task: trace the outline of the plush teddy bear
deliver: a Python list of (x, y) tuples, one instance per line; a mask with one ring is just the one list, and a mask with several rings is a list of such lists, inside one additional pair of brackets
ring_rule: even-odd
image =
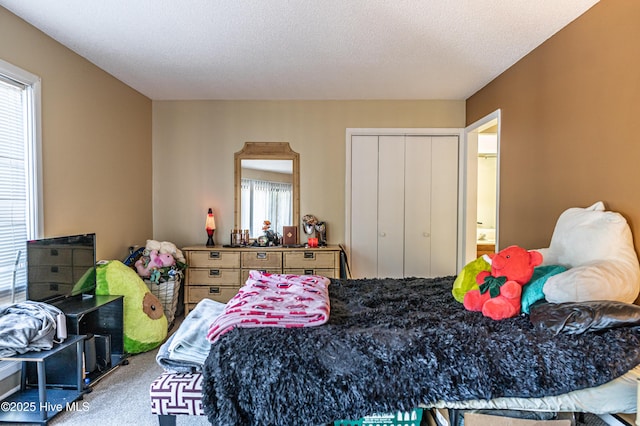
[(490, 256), (491, 260), (491, 271), (482, 271), (477, 275), (476, 280), (480, 287), (469, 291), (465, 294), (463, 303), (465, 308), (471, 311), (481, 311), (484, 316), (497, 320), (508, 318), (518, 315), (521, 310), (521, 302), (522, 286), (530, 281), (536, 266), (542, 263), (542, 255), (536, 251), (529, 251), (517, 246), (510, 246)]

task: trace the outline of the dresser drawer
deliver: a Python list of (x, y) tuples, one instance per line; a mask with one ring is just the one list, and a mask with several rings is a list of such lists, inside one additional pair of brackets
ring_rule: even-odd
[(73, 284), (73, 271), (71, 267), (63, 266), (55, 266), (42, 266), (30, 267), (28, 273), (28, 279), (30, 282), (53, 283), (64, 283)]
[(215, 250), (205, 251), (199, 250), (197, 251), (190, 251), (188, 261), (189, 266), (195, 268), (201, 267), (208, 268), (240, 268), (240, 252), (235, 252), (219, 251)]
[(35, 299), (41, 300), (42, 299), (50, 298), (54, 296), (58, 296), (61, 294), (70, 294), (73, 288), (73, 284), (67, 283), (44, 282), (40, 283), (35, 282), (30, 282), (29, 287), (29, 296)]
[(313, 268), (326, 268), (328, 269), (336, 267), (335, 260), (335, 252), (304, 251), (298, 251), (294, 252), (284, 252), (284, 268), (288, 269), (291, 268), (302, 268), (306, 269)]
[(73, 250), (69, 248), (59, 248), (51, 246), (53, 247), (33, 248), (29, 249), (29, 262), (34, 264), (43, 265), (72, 265)]
[(95, 263), (94, 255), (92, 250), (88, 249), (81, 249), (77, 248), (73, 250), (72, 257), (74, 266), (80, 266), (93, 267)]
[(262, 270), (271, 268), (275, 268), (279, 269), (282, 268), (282, 253), (273, 251), (262, 251), (258, 250), (256, 251), (242, 252), (241, 265), (241, 269), (257, 269)]
[(189, 285), (234, 285), (239, 286), (241, 282), (240, 279), (240, 270), (238, 269), (199, 268), (189, 268), (187, 283)]
[(303, 275), (316, 275), (323, 276), (329, 278), (340, 278), (336, 274), (336, 270), (329, 268), (312, 268), (298, 269), (292, 268), (294, 269), (284, 269), (284, 274)]
[(193, 285), (188, 287), (188, 293), (186, 303), (197, 303), (203, 299), (207, 298), (213, 300), (224, 303), (228, 302), (232, 297), (236, 295), (240, 286), (229, 285), (194, 286)]

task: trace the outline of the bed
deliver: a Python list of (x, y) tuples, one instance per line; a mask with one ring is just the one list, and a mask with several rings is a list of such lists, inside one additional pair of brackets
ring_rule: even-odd
[[(284, 329), (280, 328), (234, 328), (212, 345), (202, 365), (201, 382), (203, 410), (213, 425), (249, 425), (326, 424), (338, 419), (357, 419), (373, 413), (384, 413), (421, 407), (518, 409), (540, 411), (564, 411), (614, 413), (635, 411), (637, 367), (640, 362), (640, 333), (633, 324), (579, 334), (558, 333), (546, 324), (533, 324), (528, 314), (497, 322), (467, 310), (450, 296), (454, 276), (431, 279), (332, 280), (330, 287), (331, 315), (327, 323), (317, 327)], [(209, 327), (211, 317), (198, 320), (201, 331)], [(196, 362), (184, 370), (199, 373)]]
[[(215, 311), (215, 319), (222, 307), (205, 307), (199, 320), (184, 319), (189, 331), (184, 342), (197, 356), (178, 368), (161, 347), (158, 362), (178, 374), (194, 374), (201, 396), (198, 414), (205, 414), (213, 425), (284, 425), (295, 424), (324, 425), (338, 419), (356, 419), (375, 413), (406, 411), (416, 407), (463, 409), (501, 409), (556, 412), (631, 413), (636, 411), (637, 380), (640, 373), (640, 307), (631, 303), (638, 293), (640, 271), (627, 223), (620, 215), (605, 211), (601, 202), (585, 209), (568, 209), (559, 219), (549, 249), (543, 249), (545, 258), (567, 265), (569, 270), (553, 277), (553, 288), (563, 290), (563, 294), (545, 295), (555, 303), (534, 303), (526, 314), (498, 321), (467, 310), (451, 295), (455, 277), (391, 279), (332, 280), (329, 287), (330, 315), (325, 325), (299, 328), (257, 327), (232, 327), (210, 346), (205, 337)], [(619, 297), (622, 301), (603, 302), (593, 294)], [(580, 296), (575, 305), (557, 298)], [(594, 233), (609, 241), (595, 244)], [(584, 288), (596, 293), (583, 295)], [(570, 252), (566, 247), (579, 247)]]

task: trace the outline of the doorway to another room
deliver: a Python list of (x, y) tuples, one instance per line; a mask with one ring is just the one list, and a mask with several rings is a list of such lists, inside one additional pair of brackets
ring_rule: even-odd
[(466, 143), (466, 196), (465, 221), (466, 227), (465, 250), (464, 254), (465, 264), (485, 254), (493, 253), (498, 250), (499, 219), (499, 146), (500, 124), (500, 112), (499, 110), (470, 125), (465, 129)]

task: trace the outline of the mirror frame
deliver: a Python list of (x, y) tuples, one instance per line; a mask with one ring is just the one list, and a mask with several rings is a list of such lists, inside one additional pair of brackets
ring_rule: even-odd
[(238, 229), (241, 225), (241, 161), (245, 159), (262, 159), (285, 160), (292, 160), (292, 182), (293, 186), (292, 209), (292, 221), (291, 225), (299, 227), (300, 217), (300, 196), (299, 153), (292, 150), (288, 142), (245, 142), (242, 149), (234, 154), (234, 180), (235, 192), (234, 229)]

